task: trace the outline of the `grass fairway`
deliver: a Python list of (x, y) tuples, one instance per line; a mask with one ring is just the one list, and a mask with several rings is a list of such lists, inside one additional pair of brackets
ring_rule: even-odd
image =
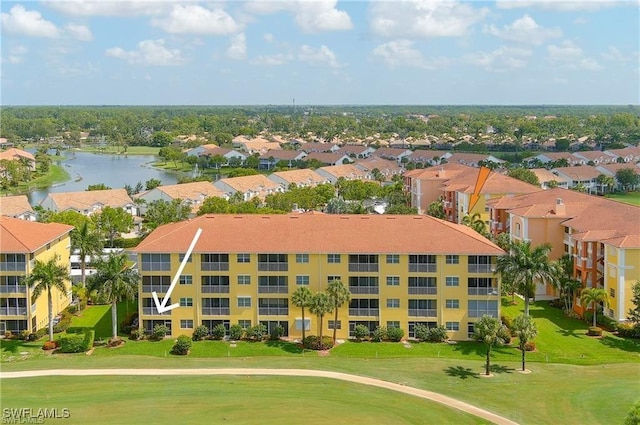
[(634, 205), (640, 206), (640, 192), (629, 192), (622, 194), (610, 194), (605, 197), (612, 199), (622, 202)]
[[(327, 379), (313, 378), (243, 376), (224, 377), (52, 377), (12, 380), (3, 382), (3, 408), (16, 408), (20, 407), (69, 409), (71, 418), (63, 422), (71, 424), (133, 424), (138, 423), (245, 424), (278, 425), (283, 423), (326, 424), (481, 424), (485, 421), (439, 404), (395, 392)], [(64, 388), (64, 391), (49, 391), (45, 397), (32, 388)]]
[[(108, 338), (112, 335), (111, 305), (93, 305), (87, 307), (72, 318), (71, 328), (87, 327), (95, 329), (95, 338)], [(128, 306), (123, 302), (118, 304), (117, 312), (118, 316), (118, 327), (126, 315)], [(129, 312), (135, 312), (138, 305), (134, 302), (129, 302), (128, 307)]]
[(21, 183), (16, 187), (9, 190), (4, 190), (0, 191), (0, 195), (9, 194), (25, 194), (36, 189), (47, 188), (55, 183), (64, 182), (70, 179), (70, 175), (65, 171), (63, 167), (59, 165), (51, 164), (48, 172), (27, 182)]

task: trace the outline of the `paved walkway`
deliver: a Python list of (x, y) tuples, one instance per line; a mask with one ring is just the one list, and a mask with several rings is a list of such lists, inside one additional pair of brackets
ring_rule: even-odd
[(0, 373), (0, 379), (51, 376), (119, 376), (123, 375), (134, 376), (180, 376), (195, 375), (199, 376), (212, 375), (258, 375), (312, 377), (329, 378), (382, 388), (434, 401), (490, 421), (500, 425), (517, 425), (517, 423), (496, 414), (461, 401), (438, 393), (406, 386), (378, 379), (336, 372), (300, 369), (259, 369), (226, 368), (222, 369), (60, 369), (7, 372)]

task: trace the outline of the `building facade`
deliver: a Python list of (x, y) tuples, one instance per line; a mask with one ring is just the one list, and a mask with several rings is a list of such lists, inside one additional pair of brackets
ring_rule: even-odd
[[(300, 309), (292, 304), (291, 298), (297, 287), (306, 286), (314, 293), (324, 291), (331, 280), (339, 279), (349, 288), (352, 299), (339, 310), (338, 322), (334, 323), (333, 313), (325, 316), (323, 333), (328, 334), (336, 326), (339, 338), (348, 338), (357, 324), (363, 324), (373, 331), (377, 326), (400, 327), (411, 338), (417, 324), (446, 326), (452, 339), (467, 339), (473, 331), (473, 323), (485, 313), (499, 318), (499, 276), (494, 274), (496, 257), (504, 253), (500, 248), (466, 227), (429, 217), (403, 216), (343, 216), (314, 213), (283, 215), (205, 215), (192, 220), (161, 226), (149, 235), (136, 249), (142, 281), (139, 291), (140, 307), (140, 325), (150, 332), (156, 324), (168, 325), (172, 335), (191, 335), (196, 326), (203, 324), (212, 329), (216, 324), (250, 326), (263, 322), (270, 330), (281, 324), (287, 337), (300, 338), (303, 324), (310, 334), (319, 334), (319, 320), (306, 309), (304, 325)], [(177, 303), (181, 306), (159, 315), (152, 297), (153, 290), (161, 298), (165, 295), (188, 247), (199, 228), (203, 231), (171, 295), (169, 304)]]

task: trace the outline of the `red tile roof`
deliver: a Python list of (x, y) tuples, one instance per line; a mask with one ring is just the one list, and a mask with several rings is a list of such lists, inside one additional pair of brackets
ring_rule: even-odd
[(5, 253), (29, 253), (33, 252), (56, 239), (70, 232), (73, 228), (73, 226), (55, 223), (42, 223), (0, 216), (0, 252)]

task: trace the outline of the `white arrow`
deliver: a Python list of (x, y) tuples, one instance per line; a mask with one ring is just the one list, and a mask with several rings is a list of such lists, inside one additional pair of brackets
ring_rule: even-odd
[(156, 308), (160, 314), (173, 309), (179, 307), (179, 303), (175, 303), (171, 305), (167, 306), (166, 305), (174, 288), (178, 281), (185, 266), (188, 261), (193, 250), (202, 232), (202, 228), (198, 228), (198, 229), (182, 261), (172, 281), (170, 286), (165, 295), (161, 303), (155, 290), (152, 293)]

